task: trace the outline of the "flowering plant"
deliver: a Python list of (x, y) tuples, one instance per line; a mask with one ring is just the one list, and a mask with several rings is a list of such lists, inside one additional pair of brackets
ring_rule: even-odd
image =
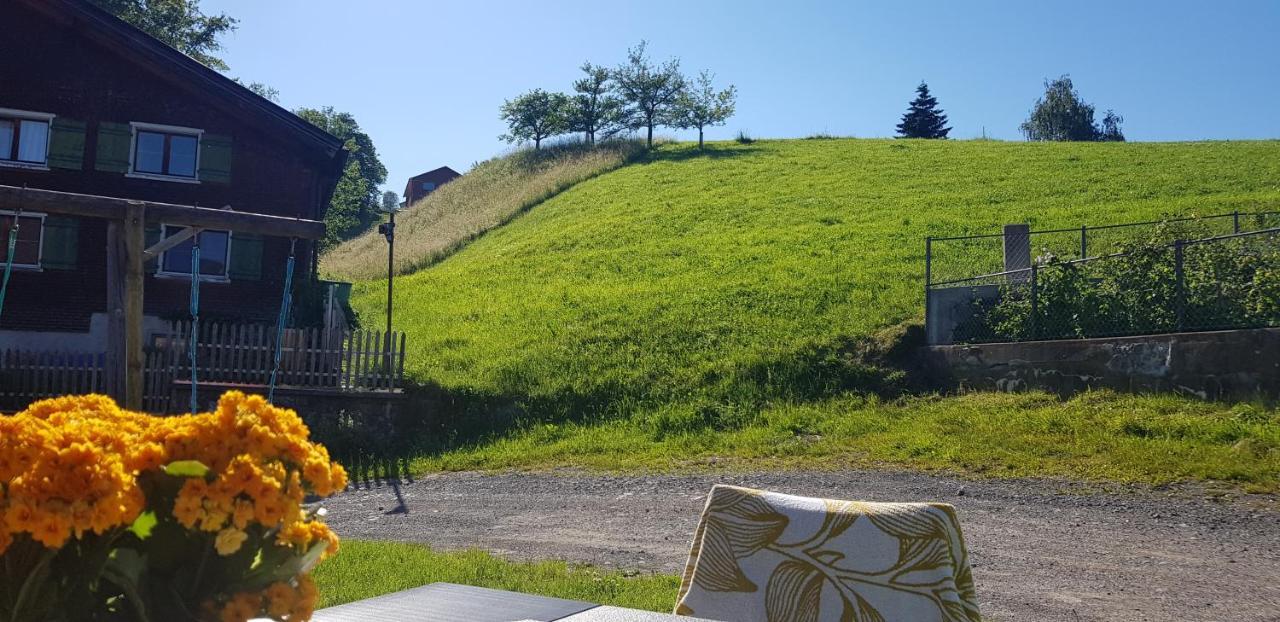
[(37, 402), (13, 417), (0, 417), (0, 620), (209, 620), (241, 622), (258, 616), (291, 622), (310, 618), (318, 595), (308, 573), (317, 562), (337, 551), (338, 539), (304, 502), (309, 495), (325, 497), (346, 486), (346, 474), (321, 445), (309, 441), (309, 430), (294, 411), (272, 406), (260, 397), (230, 391), (221, 397), (215, 412), (163, 418), (122, 410), (109, 398), (97, 395), (63, 397)]

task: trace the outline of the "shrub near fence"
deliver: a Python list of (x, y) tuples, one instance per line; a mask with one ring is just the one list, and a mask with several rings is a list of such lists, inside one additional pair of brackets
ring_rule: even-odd
[(1184, 240), (1186, 228), (1175, 223), (1158, 227), (1151, 237), (1156, 240), (1176, 239), (1175, 243), (1144, 241), (1133, 243), (1119, 253), (1081, 260), (1064, 261), (1051, 255), (1038, 257), (1030, 269), (1004, 273), (1000, 296), (993, 300), (977, 300), (972, 318), (957, 327), (953, 338), (958, 342), (987, 342), (1096, 337), (1280, 326), (1280, 228), (1199, 239)]

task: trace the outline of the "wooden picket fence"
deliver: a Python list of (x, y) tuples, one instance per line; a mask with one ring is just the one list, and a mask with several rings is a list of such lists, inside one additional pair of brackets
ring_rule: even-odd
[[(334, 389), (344, 391), (394, 390), (400, 388), (403, 373), (405, 334), (393, 331), (389, 340), (384, 331), (344, 330), (327, 331), (322, 328), (285, 329), (276, 386)], [(199, 381), (242, 384), (268, 384), (273, 367), (277, 335), (274, 325), (210, 322), (200, 324), (196, 341), (196, 370)], [(187, 350), (192, 333), (190, 321), (173, 323), (169, 336), (161, 339), (159, 345), (168, 351), (176, 380), (190, 378), (191, 368)]]
[[(374, 331), (316, 328), (286, 329), (283, 335), (280, 366), (275, 384), (292, 389), (353, 393), (374, 391), (393, 392), (402, 388), (406, 336), (401, 332)], [(0, 349), (0, 411), (14, 411), (35, 400), (60, 395), (109, 391), (105, 354)], [(273, 325), (217, 322), (201, 323), (196, 335), (196, 374), (199, 382), (244, 385), (249, 390), (268, 385), (274, 364), (276, 333)], [(175, 381), (184, 381), (192, 377), (188, 349), (192, 333), (190, 322), (174, 322), (167, 334), (156, 335), (153, 344), (145, 349), (144, 408), (152, 413), (170, 411)]]
[(0, 410), (15, 410), (32, 401), (70, 393), (91, 393), (104, 391), (105, 379), (105, 355), (98, 353), (63, 352), (51, 351), (29, 351), (14, 349), (0, 350)]

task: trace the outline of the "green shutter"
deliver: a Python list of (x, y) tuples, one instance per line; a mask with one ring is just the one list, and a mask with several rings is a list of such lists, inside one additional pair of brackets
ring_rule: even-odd
[(132, 130), (129, 125), (109, 122), (100, 122), (98, 126), (95, 169), (102, 172), (125, 173), (129, 172), (132, 135)]
[(262, 261), (264, 238), (260, 235), (237, 233), (232, 233), (230, 249), (230, 263), (228, 267), (228, 276), (234, 280), (259, 280), (261, 276)]
[(55, 117), (51, 124), (48, 154), (48, 167), (73, 170), (83, 170), (86, 123), (60, 117)]
[(232, 148), (232, 139), (228, 136), (209, 134), (205, 134), (201, 137), (199, 158), (200, 166), (198, 177), (201, 181), (226, 184), (231, 182)]
[(41, 263), (43, 268), (57, 270), (70, 270), (76, 268), (78, 249), (79, 219), (59, 216), (47, 216), (44, 220)]

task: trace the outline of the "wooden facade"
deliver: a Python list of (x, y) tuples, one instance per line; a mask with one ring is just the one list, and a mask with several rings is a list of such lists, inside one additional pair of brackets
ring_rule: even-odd
[[(47, 161), (34, 166), (0, 160), (0, 185), (207, 207), (320, 221), (346, 159), (339, 140), (82, 0), (5, 0), (0, 7), (5, 34), (0, 40), (0, 119), (8, 112), (52, 115)], [(107, 221), (50, 214), (44, 217), (41, 267), (14, 271), (0, 324), (0, 338), (19, 339), (12, 331), (73, 334), (91, 331), (91, 316), (106, 312)], [(290, 240), (245, 233), (231, 234), (225, 278), (204, 281), (200, 302), (207, 317), (264, 321), (275, 318)], [(200, 166), (194, 179), (171, 179), (139, 173), (135, 159), (139, 127), (177, 127), (195, 131)], [(190, 277), (162, 273), (158, 258), (147, 263), (145, 313), (160, 320), (184, 316)], [(300, 243), (296, 284), (312, 279), (313, 242)], [(164, 223), (148, 224), (147, 242), (159, 240)]]
[[(315, 283), (315, 241), (324, 235), (323, 216), (348, 155), (338, 139), (83, 0), (0, 0), (0, 86), (0, 225), (22, 224), (23, 263), (14, 270), (0, 318), (0, 409), (20, 407), (27, 401), (53, 394), (94, 391), (114, 394), (130, 408), (170, 411), (192, 371), (183, 343), (197, 345), (195, 371), (203, 390), (207, 382), (263, 393), (275, 368), (275, 320), (281, 304), (288, 252), (296, 247), (295, 289)], [(398, 393), (404, 338), (354, 331), (326, 322), (324, 328), (286, 328), (277, 382), (296, 391)], [(182, 329), (191, 298), (191, 240), (201, 239), (200, 330)]]

